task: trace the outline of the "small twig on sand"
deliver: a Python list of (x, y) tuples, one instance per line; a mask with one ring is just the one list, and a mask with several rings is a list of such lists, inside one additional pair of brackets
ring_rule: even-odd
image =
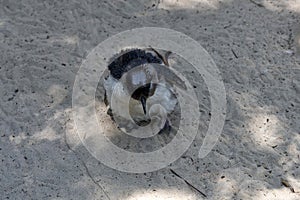
[(259, 7), (266, 7), (261, 3), (259, 3), (254, 0), (250, 0), (250, 2), (251, 2)]
[(71, 152), (75, 154), (75, 156), (78, 160), (79, 161), (80, 161), (84, 168), (88, 177), (92, 180), (93, 183), (101, 189), (108, 200), (112, 200), (111, 199), (105, 190), (92, 176), (88, 168), (84, 162), (80, 157), (71, 147), (67, 141), (67, 137), (65, 133), (64, 141), (67, 147)]
[(283, 185), (291, 190), (292, 193), (295, 193), (295, 190), (294, 189), (287, 180), (281, 178), (281, 181), (282, 185)]
[(206, 194), (205, 194), (190, 183), (185, 179), (176, 173), (174, 170), (170, 169), (170, 172), (176, 176), (184, 181), (187, 185), (195, 190), (205, 197), (207, 197)]
[(239, 58), (238, 57), (234, 50), (231, 49), (232, 52), (235, 57), (235, 58)]

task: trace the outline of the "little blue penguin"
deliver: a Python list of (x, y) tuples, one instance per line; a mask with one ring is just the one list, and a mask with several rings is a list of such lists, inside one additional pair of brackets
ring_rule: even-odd
[[(124, 128), (128, 131), (130, 128), (128, 121), (130, 117), (138, 124), (148, 123), (155, 114), (158, 118), (163, 112), (168, 115), (173, 111), (177, 103), (177, 99), (172, 90), (172, 86), (166, 81), (165, 74), (159, 69), (164, 68), (169, 68), (168, 57), (172, 52), (167, 52), (163, 55), (153, 48), (148, 49), (132, 49), (121, 53), (108, 67), (108, 73), (104, 80), (105, 98), (111, 114), (117, 115), (123, 119), (122, 124), (118, 124), (119, 128)], [(158, 127), (162, 130), (171, 128), (170, 121), (167, 119), (162, 127)], [(164, 109), (164, 111), (158, 109), (151, 109), (151, 107), (156, 104), (161, 105)], [(113, 108), (111, 104), (113, 89), (115, 95), (113, 101), (117, 102)], [(129, 106), (125, 100), (129, 94), (131, 98)], [(121, 83), (121, 87), (115, 87), (117, 83)], [(129, 108), (129, 115), (125, 110)]]

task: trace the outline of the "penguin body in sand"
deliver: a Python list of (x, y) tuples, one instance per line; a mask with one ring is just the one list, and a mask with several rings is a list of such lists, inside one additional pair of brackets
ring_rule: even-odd
[[(164, 55), (159, 54), (155, 49), (133, 49), (128, 51), (127, 51), (113, 61), (108, 67), (109, 74), (104, 79), (104, 85), (106, 102), (113, 114), (112, 118), (116, 116), (122, 119), (120, 124), (118, 124), (120, 128), (125, 128), (125, 130), (130, 131), (130, 123), (128, 123), (131, 118), (138, 124), (148, 123), (154, 117), (162, 118), (162, 115), (168, 115), (173, 111), (177, 103), (177, 100), (172, 90), (172, 86), (167, 82), (164, 73), (161, 73), (160, 69), (169, 67), (168, 60), (168, 56), (171, 52), (168, 52)], [(170, 128), (169, 120), (167, 119), (159, 129)], [(111, 104), (113, 90), (115, 94), (113, 101), (116, 102), (113, 108)], [(161, 105), (165, 110), (158, 109), (154, 105), (156, 104)], [(129, 105), (125, 98), (131, 95), (131, 99)], [(129, 108), (129, 113), (124, 111)], [(119, 83), (118, 87), (114, 87)], [(151, 109), (155, 107), (157, 109)]]

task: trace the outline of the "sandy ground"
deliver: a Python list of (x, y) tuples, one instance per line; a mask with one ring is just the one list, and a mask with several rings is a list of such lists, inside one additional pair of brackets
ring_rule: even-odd
[[(17, 1), (1, 0), (0, 5), (0, 126), (0, 199), (117, 199), (126, 200), (149, 199), (199, 199), (206, 198), (183, 180), (185, 180), (206, 195), (208, 199), (300, 199), (300, 122), (300, 0), (183, 0), (137, 1), (133, 0), (121, 1), (56, 1), (22, 0)], [(222, 74), (227, 94), (227, 116), (223, 132), (218, 143), (210, 154), (205, 159), (197, 159), (197, 152), (204, 136), (200, 134), (187, 152), (171, 166), (153, 173), (133, 174), (118, 172), (103, 165), (89, 154), (79, 141), (75, 131), (71, 115), (72, 87), (79, 67), (89, 51), (99, 43), (110, 36), (124, 30), (144, 26), (155, 26), (169, 28), (182, 32), (196, 40), (208, 51), (215, 61)], [(202, 126), (207, 128), (209, 118), (209, 107), (204, 105)], [(191, 77), (196, 84), (200, 84), (197, 77)], [(283, 185), (282, 181), (290, 184), (290, 188)], [(174, 172), (183, 178), (176, 176)]]

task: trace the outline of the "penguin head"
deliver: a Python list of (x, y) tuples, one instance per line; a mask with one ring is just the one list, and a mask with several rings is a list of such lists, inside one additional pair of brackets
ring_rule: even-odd
[(146, 107), (146, 103), (147, 99), (153, 95), (154, 95), (156, 88), (158, 80), (158, 74), (154, 67), (150, 64), (144, 64), (139, 66), (132, 69), (124, 74), (121, 79), (122, 84), (123, 84), (132, 98), (141, 102), (143, 109), (145, 115), (147, 111)]

